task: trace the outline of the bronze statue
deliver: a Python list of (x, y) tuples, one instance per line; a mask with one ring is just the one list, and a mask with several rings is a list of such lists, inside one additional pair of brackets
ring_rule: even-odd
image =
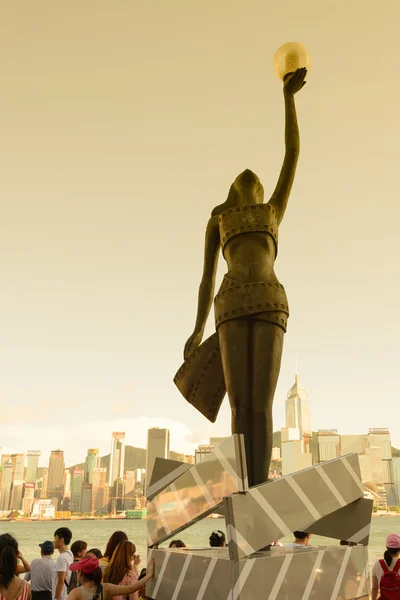
[[(197, 316), (194, 331), (185, 345), (184, 354), (185, 361), (175, 377), (174, 381), (186, 399), (211, 420), (215, 421), (222, 400), (227, 390), (232, 412), (232, 432), (244, 434), (249, 482), (251, 486), (267, 482), (273, 442), (272, 406), (280, 368), (284, 334), (289, 314), (287, 297), (274, 272), (274, 266), (278, 245), (278, 227), (283, 218), (292, 186), (299, 154), (299, 135), (294, 96), (305, 84), (306, 68), (301, 68), (285, 76), (284, 83), (285, 118), (285, 139), (286, 149), (282, 169), (275, 189), (268, 203), (264, 204), (264, 190), (257, 176), (247, 169), (237, 177), (230, 189), (227, 200), (213, 210), (206, 229), (204, 267), (199, 291)], [(214, 300), (216, 333), (201, 344), (214, 293), (216, 272), (220, 245), (228, 267), (228, 271)]]

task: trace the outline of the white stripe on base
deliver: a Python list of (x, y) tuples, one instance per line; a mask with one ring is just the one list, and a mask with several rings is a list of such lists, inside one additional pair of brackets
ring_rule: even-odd
[(230, 590), (227, 600), (238, 600), (240, 594), (247, 580), (254, 565), (255, 561), (254, 558), (246, 561), (243, 568), (240, 573), (235, 585), (232, 591), (232, 596)]
[(302, 502), (313, 517), (313, 518), (317, 520), (321, 519), (321, 516), (315, 507), (296, 481), (291, 475), (285, 478), (287, 482)]
[(370, 523), (363, 528), (357, 532), (352, 536), (348, 538), (348, 541), (357, 543), (364, 539), (365, 537), (369, 536), (370, 532)]
[(342, 507), (347, 505), (347, 502), (344, 500), (339, 491), (326, 473), (321, 465), (317, 465), (315, 468), (328, 487), (339, 503)]
[(191, 473), (201, 492), (204, 497), (210, 508), (214, 508), (215, 507), (217, 503), (209, 492), (206, 486), (200, 476), (196, 468), (195, 467), (189, 471)]
[(342, 457), (342, 462), (359, 488), (363, 496), (364, 490), (361, 480), (351, 465), (346, 457)]
[(276, 600), (289, 567), (294, 555), (293, 553), (286, 555), (278, 575), (276, 579), (273, 587), (267, 600)]
[(166, 486), (179, 477), (187, 471), (190, 470), (184, 462), (182, 465), (178, 467), (168, 474), (159, 480), (154, 484), (148, 488), (147, 493), (148, 496), (155, 494), (165, 486)]
[(167, 564), (171, 555), (171, 553), (165, 553), (165, 556), (161, 566), (160, 572), (157, 578), (156, 579), (156, 584), (152, 593), (154, 600), (156, 600), (158, 591), (159, 591), (160, 585), (161, 585), (165, 570), (166, 570)]
[(212, 452), (223, 467), (225, 471), (235, 484), (236, 488), (239, 488), (239, 478), (237, 474), (232, 466), (228, 460), (217, 446), (215, 446)]
[(203, 600), (203, 598), (215, 567), (218, 561), (218, 557), (213, 557), (210, 561), (197, 596), (196, 600)]
[(346, 549), (340, 569), (338, 575), (330, 600), (336, 600), (342, 584), (345, 573), (348, 563), (352, 549), (352, 547), (350, 546), (346, 548)]
[(324, 554), (325, 554), (325, 549), (318, 552), (316, 560), (308, 581), (304, 592), (301, 600), (309, 600), (315, 581), (317, 574), (319, 568), (322, 562)]
[[(247, 541), (232, 525), (228, 525), (226, 529), (228, 542), (232, 540), (243, 553), (246, 557), (252, 554), (256, 551)], [(238, 557), (241, 558), (243, 557)]]
[(175, 484), (172, 483), (169, 487), (177, 499), (177, 503), (179, 504), (180, 508), (180, 510), (185, 520), (185, 523), (188, 524), (192, 521), (192, 519), (189, 514), (184, 503), (184, 502), (180, 496), (179, 492), (176, 487)]
[(186, 573), (187, 570), (189, 566), (192, 556), (191, 554), (188, 554), (185, 559), (184, 565), (183, 566), (178, 580), (176, 584), (175, 590), (171, 600), (176, 600), (177, 598), (183, 583)]
[(264, 511), (274, 522), (281, 531), (284, 536), (291, 535), (291, 531), (284, 522), (278, 514), (267, 501), (260, 492), (257, 488), (252, 488), (249, 492), (254, 499), (260, 506)]

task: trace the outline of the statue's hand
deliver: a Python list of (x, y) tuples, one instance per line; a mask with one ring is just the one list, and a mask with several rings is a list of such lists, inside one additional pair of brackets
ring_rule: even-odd
[(203, 333), (203, 332), (199, 331), (201, 332), (194, 331), (187, 341), (184, 348), (184, 359), (186, 360), (192, 353), (200, 344), (202, 339)]
[(291, 94), (295, 94), (303, 88), (306, 83), (305, 79), (307, 72), (307, 68), (298, 68), (295, 72), (287, 74), (284, 79), (284, 92)]

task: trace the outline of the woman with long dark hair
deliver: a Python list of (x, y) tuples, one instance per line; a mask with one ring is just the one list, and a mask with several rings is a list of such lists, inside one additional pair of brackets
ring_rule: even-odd
[[(399, 573), (400, 569), (400, 536), (396, 534), (390, 534), (386, 540), (386, 550), (383, 558), (375, 562), (372, 569), (372, 581), (371, 600), (377, 600), (381, 589), (382, 592), (385, 588), (384, 575), (387, 579), (387, 573), (391, 573), (390, 580), (396, 580), (396, 573)], [(392, 588), (393, 583), (388, 580), (388, 585)], [(398, 589), (399, 596), (400, 598), (400, 589)], [(397, 582), (400, 583), (400, 576)]]
[[(105, 570), (103, 576), (104, 583), (111, 583), (117, 585), (131, 585), (138, 581), (138, 574), (134, 566), (138, 564), (136, 557), (136, 547), (131, 541), (122, 541), (117, 547), (114, 552), (113, 556)], [(134, 592), (129, 595), (129, 600), (138, 600), (138, 593)], [(122, 595), (115, 600), (126, 600)]]
[(29, 584), (25, 580), (21, 580), (18, 576), (18, 558), (19, 554), (18, 543), (14, 537), (9, 534), (4, 534), (0, 536), (0, 600), (31, 600), (31, 592)]
[(115, 550), (119, 543), (123, 541), (127, 541), (128, 537), (126, 533), (122, 531), (115, 531), (111, 536), (108, 542), (103, 556), (99, 562), (101, 570), (104, 571), (112, 557)]
[(139, 582), (136, 581), (129, 585), (115, 585), (107, 582), (102, 584), (102, 572), (97, 558), (93, 556), (87, 556), (81, 560), (70, 565), (70, 570), (77, 573), (77, 579), (79, 586), (71, 591), (68, 596), (68, 600), (106, 600), (110, 597), (118, 597), (125, 598), (130, 597), (145, 585), (147, 581), (153, 577), (154, 573), (154, 561), (151, 561), (148, 567), (146, 576)]
[[(277, 185), (268, 202), (264, 204), (264, 189), (257, 175), (247, 169), (236, 178), (230, 188), (227, 200), (213, 209), (206, 229), (203, 273), (199, 289), (197, 315), (194, 330), (184, 348), (184, 364), (175, 376), (175, 382), (184, 397), (211, 421), (215, 420), (224, 395), (228, 393), (232, 414), (232, 433), (244, 434), (249, 485), (253, 486), (267, 481), (273, 441), (272, 406), (280, 368), (284, 335), (289, 314), (288, 302), (285, 291), (275, 274), (274, 265), (278, 249), (278, 228), (284, 216), (295, 175), (300, 145), (294, 96), (305, 84), (306, 68), (301, 68), (285, 76), (283, 88), (286, 120), (285, 138), (286, 152)], [(214, 300), (216, 333), (201, 344), (206, 324), (213, 300), (218, 259), (221, 249), (228, 271)]]

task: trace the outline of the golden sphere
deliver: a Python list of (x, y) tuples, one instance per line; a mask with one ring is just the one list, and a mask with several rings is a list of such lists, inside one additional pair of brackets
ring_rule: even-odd
[(310, 56), (306, 48), (302, 44), (295, 42), (288, 42), (281, 46), (276, 52), (274, 56), (274, 67), (279, 79), (283, 80), (286, 74), (293, 72), (299, 68), (306, 67), (309, 71), (311, 64)]

